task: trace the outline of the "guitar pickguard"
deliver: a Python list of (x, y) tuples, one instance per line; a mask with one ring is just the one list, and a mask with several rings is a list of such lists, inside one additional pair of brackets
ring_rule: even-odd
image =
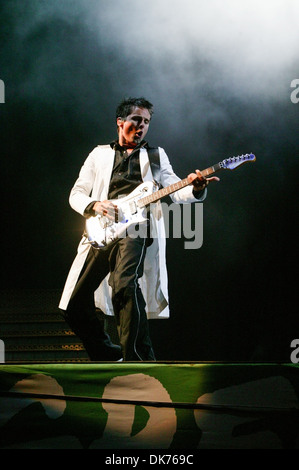
[(128, 196), (110, 201), (118, 207), (118, 217), (117, 222), (110, 219), (105, 216), (99, 214), (94, 217), (89, 218), (86, 222), (86, 230), (88, 238), (90, 244), (96, 248), (100, 248), (109, 244), (118, 238), (122, 238), (134, 233), (134, 226), (145, 223), (147, 221), (146, 212), (146, 207), (139, 207), (138, 202), (141, 199), (146, 195), (149, 195), (153, 193), (155, 186), (154, 182), (147, 182), (140, 185), (131, 193)]

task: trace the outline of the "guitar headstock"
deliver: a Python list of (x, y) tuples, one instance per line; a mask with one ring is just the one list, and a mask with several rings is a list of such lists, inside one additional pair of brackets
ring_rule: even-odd
[(233, 170), (239, 166), (247, 162), (254, 162), (256, 159), (255, 155), (251, 153), (252, 154), (247, 154), (226, 159), (221, 162), (220, 165), (223, 169), (226, 169)]

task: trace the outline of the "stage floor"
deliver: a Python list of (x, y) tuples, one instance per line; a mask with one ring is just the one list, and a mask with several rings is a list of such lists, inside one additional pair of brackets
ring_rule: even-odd
[(270, 363), (174, 363), (50, 363), (0, 364), (0, 449), (22, 448), (31, 449), (170, 449), (295, 449), (299, 448), (299, 365)]

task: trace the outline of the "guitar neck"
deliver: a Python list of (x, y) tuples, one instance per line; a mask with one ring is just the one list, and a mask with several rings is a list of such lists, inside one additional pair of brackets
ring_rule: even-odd
[[(185, 178), (167, 187), (161, 189), (145, 197), (141, 198), (138, 202), (138, 207), (144, 207), (152, 203), (159, 201), (160, 199), (169, 195), (191, 184), (186, 177)], [(201, 172), (204, 177), (207, 177), (222, 169), (221, 163), (218, 163), (206, 169)]]

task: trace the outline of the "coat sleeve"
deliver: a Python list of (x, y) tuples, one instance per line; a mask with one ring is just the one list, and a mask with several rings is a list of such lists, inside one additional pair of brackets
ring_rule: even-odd
[(77, 212), (83, 216), (85, 215), (85, 210), (95, 199), (91, 197), (91, 193), (94, 183), (96, 174), (94, 160), (94, 151), (89, 154), (80, 171), (79, 176), (74, 185), (71, 191), (69, 199), (70, 206)]
[[(160, 153), (160, 157), (161, 183), (163, 187), (165, 187), (177, 182), (181, 180), (174, 172), (167, 155), (164, 149), (159, 148)], [(170, 196), (174, 203), (186, 203), (201, 202), (206, 198), (207, 192), (206, 188), (200, 198), (196, 198), (193, 194), (193, 186), (191, 185), (177, 191)]]

